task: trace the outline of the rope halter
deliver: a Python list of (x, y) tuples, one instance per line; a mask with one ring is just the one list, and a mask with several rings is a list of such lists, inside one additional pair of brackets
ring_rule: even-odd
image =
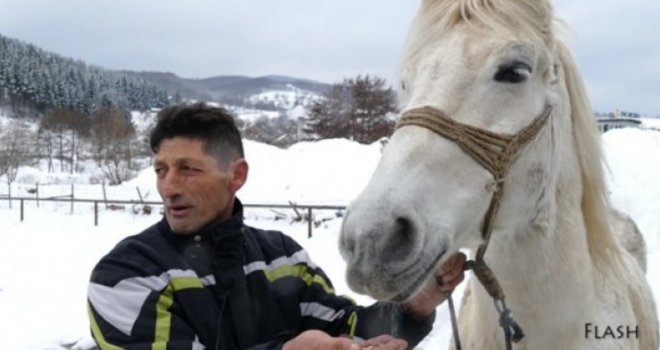
[[(499, 209), (503, 193), (504, 180), (513, 162), (520, 153), (540, 132), (546, 124), (552, 112), (552, 106), (546, 105), (541, 113), (528, 125), (514, 135), (495, 133), (479, 128), (460, 123), (450, 118), (442, 111), (430, 106), (415, 108), (404, 112), (397, 125), (396, 129), (406, 126), (419, 126), (432, 131), (441, 136), (454, 142), (464, 151), (485, 168), (493, 175), (494, 183), (493, 193), (489, 207), (485, 214), (482, 229), (482, 242), (477, 251), (474, 261), (468, 261), (464, 269), (472, 269), (475, 275), (494, 301), (496, 309), (500, 317), (499, 323), (504, 332), (507, 349), (512, 349), (511, 341), (516, 343), (524, 337), (522, 329), (514, 320), (510, 310), (506, 306), (504, 293), (492, 270), (488, 267), (484, 260), (484, 256), (489, 244), (496, 215)], [(457, 350), (461, 349), (453, 308), (453, 302), (450, 295), (449, 299), (452, 323)]]

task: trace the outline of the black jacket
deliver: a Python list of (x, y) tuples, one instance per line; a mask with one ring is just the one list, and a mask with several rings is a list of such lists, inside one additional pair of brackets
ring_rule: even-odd
[(387, 333), (406, 339), (413, 348), (432, 328), (433, 317), (419, 324), (391, 304), (377, 303), (369, 307), (360, 307), (348, 298), (335, 295), (331, 283), (323, 271), (312, 262), (305, 251), (293, 240), (279, 232), (261, 230), (243, 225), (242, 206), (237, 199), (232, 219), (212, 223), (195, 235), (178, 235), (173, 233), (164, 219), (137, 235), (126, 238), (101, 260), (92, 272), (88, 293), (90, 324), (94, 338), (101, 349), (252, 349), (280, 349), (283, 343), (305, 330), (318, 329), (335, 336), (343, 334), (365, 338)]

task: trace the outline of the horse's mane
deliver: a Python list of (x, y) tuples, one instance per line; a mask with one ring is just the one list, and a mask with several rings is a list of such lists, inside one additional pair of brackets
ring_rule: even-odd
[(570, 101), (570, 110), (573, 129), (573, 136), (580, 165), (582, 184), (582, 210), (587, 233), (587, 238), (590, 254), (595, 263), (611, 262), (613, 257), (617, 255), (612, 253), (616, 252), (618, 245), (609, 221), (609, 204), (604, 177), (604, 159), (600, 137), (586, 93), (583, 82), (568, 48), (558, 41), (556, 46), (564, 74), (564, 78)]
[[(557, 49), (564, 72), (564, 77), (570, 99), (571, 117), (573, 128), (573, 136), (580, 165), (582, 184), (582, 211), (587, 233), (587, 241), (594, 268), (601, 271), (595, 274), (602, 283), (616, 284), (622, 281), (628, 281), (629, 292), (621, 297), (628, 298), (636, 316), (638, 325), (647, 325), (654, 319), (653, 315), (654, 311), (649, 309), (649, 301), (645, 298), (651, 298), (644, 289), (643, 284), (630, 279), (637, 278), (643, 278), (643, 274), (635, 274), (630, 270), (635, 264), (632, 259), (626, 261), (622, 247), (619, 243), (610, 224), (609, 203), (604, 178), (604, 160), (600, 138), (586, 94), (582, 80), (577, 73), (577, 69), (568, 49), (562, 43), (558, 42)], [(652, 327), (643, 327), (642, 333), (639, 338), (651, 343), (656, 336)], [(650, 302), (651, 307), (654, 303)]]

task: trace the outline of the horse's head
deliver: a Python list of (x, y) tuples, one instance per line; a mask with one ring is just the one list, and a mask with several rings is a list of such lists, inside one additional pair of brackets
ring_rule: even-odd
[[(570, 122), (557, 126), (553, 118), (569, 115), (566, 88), (562, 81), (555, 41), (552, 36), (552, 10), (544, 1), (486, 1), (424, 0), (412, 28), (402, 64), (399, 94), (402, 114), (421, 106), (431, 106), (455, 122), (499, 134), (514, 135), (532, 123), (550, 105), (552, 117), (529, 144), (521, 150), (506, 173), (502, 204), (494, 226), (494, 240), (508, 240), (531, 226), (539, 227), (545, 224), (551, 210), (554, 193), (546, 193), (547, 187), (557, 181), (559, 169), (556, 165), (556, 143), (571, 141), (560, 134), (570, 134)], [(461, 248), (473, 248), (482, 241), (481, 228), (496, 184), (492, 173), (462, 149), (458, 144), (423, 127), (403, 124), (393, 134), (368, 185), (350, 207), (341, 232), (340, 249), (348, 264), (347, 279), (351, 288), (379, 299), (401, 301), (411, 296), (423, 285), (438, 264)]]

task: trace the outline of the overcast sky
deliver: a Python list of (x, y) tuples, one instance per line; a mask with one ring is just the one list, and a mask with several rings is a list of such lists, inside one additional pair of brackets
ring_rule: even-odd
[[(32, 43), (47, 50), (112, 69), (169, 71), (183, 77), (200, 78), (229, 74), (253, 76), (278, 74), (329, 82), (339, 81), (342, 77), (365, 73), (378, 74), (394, 83), (403, 42), (420, 0), (0, 0), (0, 34)], [(594, 109), (600, 111), (612, 111), (617, 108), (649, 115), (660, 115), (660, 0), (555, 0), (557, 15), (566, 20), (572, 30), (568, 42), (574, 53), (587, 84)]]

